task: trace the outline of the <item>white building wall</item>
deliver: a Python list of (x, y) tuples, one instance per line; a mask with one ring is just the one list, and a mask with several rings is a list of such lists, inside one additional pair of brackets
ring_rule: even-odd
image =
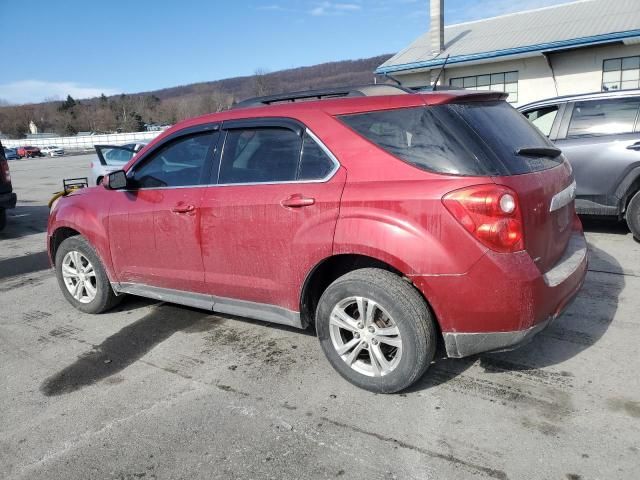
[[(513, 104), (516, 106), (547, 98), (563, 95), (597, 92), (601, 90), (603, 60), (613, 58), (640, 55), (640, 45), (614, 45), (612, 46), (593, 47), (551, 54), (550, 58), (555, 74), (557, 89), (546, 60), (542, 55), (516, 60), (487, 62), (468, 66), (450, 66), (446, 68), (442, 84), (448, 85), (451, 78), (514, 71), (518, 71), (518, 102)], [(430, 71), (414, 71), (410, 73), (397, 72), (393, 74), (408, 86), (423, 86), (429, 83)]]

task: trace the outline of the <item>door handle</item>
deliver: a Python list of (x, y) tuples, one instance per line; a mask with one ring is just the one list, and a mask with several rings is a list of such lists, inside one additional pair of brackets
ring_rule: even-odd
[(291, 196), (285, 200), (281, 201), (281, 206), (289, 208), (299, 208), (314, 205), (315, 203), (315, 199), (310, 197), (306, 197), (300, 194), (296, 194)]
[(632, 150), (640, 151), (640, 142), (636, 142), (636, 143), (630, 145), (626, 147), (627, 149)]
[(187, 204), (189, 205), (177, 205), (175, 206), (171, 209), (173, 213), (180, 214), (190, 213), (196, 210), (194, 205)]

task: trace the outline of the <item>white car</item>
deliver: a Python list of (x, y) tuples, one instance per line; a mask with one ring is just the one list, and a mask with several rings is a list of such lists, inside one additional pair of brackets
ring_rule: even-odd
[(51, 157), (64, 155), (64, 149), (56, 146), (45, 146), (40, 150), (43, 155), (46, 155)]
[(147, 144), (145, 141), (140, 143), (133, 143), (119, 146), (111, 145), (95, 145), (95, 149), (97, 154), (98, 159), (91, 161), (91, 171), (89, 185), (100, 185), (104, 176), (111, 172), (122, 169), (131, 158)]

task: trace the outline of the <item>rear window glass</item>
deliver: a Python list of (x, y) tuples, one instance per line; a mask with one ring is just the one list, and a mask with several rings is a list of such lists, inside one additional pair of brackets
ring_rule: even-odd
[(470, 138), (468, 129), (445, 105), (427, 108), (423, 107), (388, 110), (349, 115), (340, 117), (343, 122), (358, 133), (387, 152), (419, 168), (433, 172), (464, 175), (485, 175), (493, 173), (492, 166), (474, 141)]
[(474, 102), (399, 109), (343, 116), (339, 119), (358, 133), (389, 153), (421, 169), (441, 173), (463, 175), (517, 175), (551, 168), (562, 162), (562, 157), (535, 157), (519, 155), (515, 152), (524, 147), (548, 147), (552, 145), (527, 119), (504, 101), (489, 102)]
[(451, 104), (450, 108), (460, 115), (468, 125), (472, 128), (495, 155), (497, 161), (501, 163), (506, 174), (516, 175), (548, 169), (562, 163), (564, 157), (537, 157), (520, 155), (516, 153), (519, 149), (529, 147), (554, 147), (551, 143), (539, 130), (532, 126), (526, 118), (511, 106), (501, 100), (493, 102), (474, 102), (459, 104)]

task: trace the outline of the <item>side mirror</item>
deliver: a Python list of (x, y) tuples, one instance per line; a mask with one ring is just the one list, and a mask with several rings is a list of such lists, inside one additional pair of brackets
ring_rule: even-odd
[(109, 173), (103, 181), (105, 188), (112, 190), (118, 190), (125, 189), (128, 185), (128, 180), (126, 174), (123, 170), (120, 170)]

